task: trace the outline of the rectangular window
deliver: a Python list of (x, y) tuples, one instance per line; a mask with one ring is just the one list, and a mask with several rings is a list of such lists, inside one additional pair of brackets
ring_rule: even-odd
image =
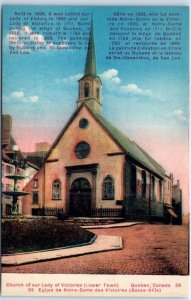
[(11, 165), (6, 165), (6, 174), (13, 174), (14, 172), (14, 167), (10, 166)]
[[(6, 184), (4, 188), (5, 191), (9, 191), (13, 190), (13, 186), (10, 184)], [(8, 199), (11, 199), (11, 196), (6, 195), (5, 197)]]
[(33, 186), (33, 188), (38, 188), (38, 179), (34, 179)]
[(17, 172), (16, 170), (17, 175), (22, 175), (23, 170), (19, 168), (17, 168)]
[(11, 205), (10, 204), (6, 204), (5, 211), (6, 216), (7, 215), (11, 215)]
[(33, 192), (32, 197), (33, 197), (32, 200), (32, 204), (38, 204), (39, 200), (39, 197), (38, 192)]
[(6, 191), (11, 191), (11, 184), (6, 184)]

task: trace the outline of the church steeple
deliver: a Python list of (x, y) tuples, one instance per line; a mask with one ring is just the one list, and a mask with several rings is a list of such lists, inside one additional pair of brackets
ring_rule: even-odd
[(96, 57), (94, 39), (93, 24), (93, 20), (91, 20), (91, 21), (88, 46), (85, 65), (84, 75), (79, 81), (79, 97), (77, 101), (77, 107), (78, 107), (83, 103), (85, 102), (92, 109), (97, 113), (101, 113), (101, 88), (102, 84), (100, 79), (97, 75), (96, 70)]
[(84, 73), (85, 75), (96, 76), (96, 63), (95, 46), (94, 41), (93, 24), (93, 20), (91, 20), (90, 34), (89, 37), (88, 47), (86, 59), (85, 69)]

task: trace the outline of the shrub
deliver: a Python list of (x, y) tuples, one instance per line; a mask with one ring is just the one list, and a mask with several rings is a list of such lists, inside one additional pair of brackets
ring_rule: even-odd
[(70, 246), (74, 246), (80, 244), (89, 242), (94, 236), (94, 234), (78, 226), (72, 224), (68, 224), (58, 220), (54, 219), (39, 219), (41, 220), (24, 221), (14, 220), (10, 221), (6, 221), (2, 223), (2, 254), (10, 254), (14, 253), (35, 251)]

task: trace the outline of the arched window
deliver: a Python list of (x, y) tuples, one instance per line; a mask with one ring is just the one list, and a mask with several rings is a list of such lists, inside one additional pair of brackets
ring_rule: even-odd
[(137, 176), (136, 167), (133, 165), (131, 165), (131, 177), (130, 181), (131, 193), (132, 196), (136, 196), (137, 186)]
[(52, 184), (52, 198), (53, 200), (57, 200), (61, 198), (61, 184), (60, 180), (56, 179), (58, 180), (54, 180)]
[(84, 87), (84, 94), (85, 98), (88, 97), (89, 97), (89, 83), (87, 82), (85, 82)]
[(111, 176), (107, 176), (104, 180), (103, 183), (103, 187), (102, 198), (105, 200), (113, 200), (114, 198), (114, 180)]
[(81, 177), (82, 178), (76, 178), (78, 179), (74, 180), (71, 186), (71, 190), (78, 190), (76, 191), (82, 190), (80, 191), (85, 190), (90, 190), (91, 188), (89, 181), (85, 178)]
[(152, 200), (155, 201), (155, 197), (156, 199), (155, 194), (155, 178), (153, 175), (151, 181), (152, 179)]
[(100, 98), (100, 89), (98, 87), (96, 90), (96, 94), (98, 101)]
[(142, 197), (145, 198), (146, 196), (146, 173), (143, 169), (142, 174)]

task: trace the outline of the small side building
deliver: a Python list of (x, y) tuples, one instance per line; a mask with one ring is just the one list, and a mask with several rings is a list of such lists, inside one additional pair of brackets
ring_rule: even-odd
[(173, 224), (177, 224), (181, 225), (182, 223), (182, 189), (180, 187), (180, 182), (178, 179), (177, 182), (174, 186), (173, 184), (172, 193), (172, 203), (173, 209), (177, 216), (177, 218), (173, 220)]
[(50, 148), (50, 147), (49, 143), (45, 142), (38, 142), (40, 143), (36, 143), (35, 151), (31, 152), (24, 152), (23, 154), (26, 160), (31, 162), (33, 164), (39, 167), (39, 168), (42, 167), (44, 158), (45, 157), (47, 153)]

